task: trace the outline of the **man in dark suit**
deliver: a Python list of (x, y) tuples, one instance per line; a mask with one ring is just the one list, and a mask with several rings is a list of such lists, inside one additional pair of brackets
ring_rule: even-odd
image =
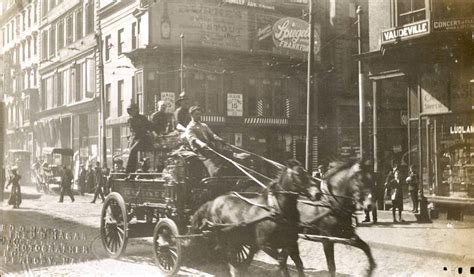
[(188, 108), (188, 101), (186, 96), (184, 92), (182, 92), (176, 102), (177, 107), (174, 113), (174, 119), (176, 123), (176, 126), (175, 126), (178, 131), (185, 132), (186, 128), (191, 120), (191, 119)]
[(130, 142), (130, 150), (126, 170), (128, 173), (135, 172), (137, 166), (138, 158), (138, 151), (153, 150), (153, 144), (149, 133), (153, 131), (154, 128), (152, 123), (143, 115), (139, 114), (139, 110), (137, 105), (132, 103), (127, 109), (127, 111), (130, 116), (128, 121), (131, 133)]
[(161, 100), (157, 102), (157, 111), (151, 115), (151, 121), (153, 125), (153, 131), (158, 135), (164, 134), (168, 133), (169, 125), (170, 121), (171, 122), (170, 118), (166, 112), (166, 106), (165, 102)]
[(93, 201), (92, 199), (91, 203), (95, 203), (96, 200), (99, 195), (101, 196), (102, 202), (103, 203), (105, 199), (103, 189), (104, 183), (104, 179), (102, 170), (99, 162), (96, 162), (96, 166), (94, 170), (95, 180), (96, 186)]
[(72, 172), (67, 166), (63, 166), (63, 174), (61, 180), (61, 192), (60, 196), (59, 203), (63, 203), (64, 195), (68, 195), (70, 198), (73, 203), (75, 200), (73, 195), (71, 189), (72, 182), (74, 177)]

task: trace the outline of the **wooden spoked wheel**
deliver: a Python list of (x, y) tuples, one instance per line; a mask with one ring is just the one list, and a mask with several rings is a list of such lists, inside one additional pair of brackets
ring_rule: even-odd
[(108, 195), (102, 207), (100, 228), (102, 243), (109, 257), (114, 258), (120, 257), (124, 252), (126, 248), (128, 237), (128, 223), (126, 209), (124, 200), (120, 194), (114, 192)]
[(255, 254), (255, 252), (250, 245), (245, 244), (240, 246), (240, 249), (236, 252), (234, 257), (233, 258), (233, 263), (241, 267), (245, 268), (249, 267), (252, 261)]
[(175, 222), (168, 218), (160, 219), (154, 229), (153, 239), (154, 253), (156, 263), (161, 271), (167, 276), (174, 275), (179, 271), (180, 265), (182, 258), (182, 248), (180, 240), (175, 237), (179, 234), (178, 228)]

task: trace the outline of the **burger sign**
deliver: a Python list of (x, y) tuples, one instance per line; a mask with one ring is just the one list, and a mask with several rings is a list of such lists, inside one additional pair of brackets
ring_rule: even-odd
[[(273, 27), (273, 39), (274, 43), (277, 47), (294, 50), (307, 52), (309, 48), (309, 24), (305, 21), (295, 18), (286, 17), (282, 18), (275, 23)], [(316, 31), (314, 33), (313, 31), (315, 44), (314, 47), (314, 52), (318, 52), (319, 48), (319, 37)]]

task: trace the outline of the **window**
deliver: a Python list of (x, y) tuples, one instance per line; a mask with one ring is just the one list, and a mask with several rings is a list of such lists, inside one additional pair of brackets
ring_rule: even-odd
[(256, 91), (257, 93), (256, 86), (256, 80), (252, 78), (248, 80), (248, 83), (246, 88), (247, 96), (247, 112), (249, 116), (256, 116), (257, 114), (257, 108)]
[(426, 19), (426, 13), (425, 0), (397, 0), (397, 26), (400, 26), (414, 22)]
[(43, 31), (42, 34), (42, 42), (41, 40), (42, 46), (41, 50), (42, 50), (41, 56), (42, 60), (46, 60), (48, 56), (48, 33), (47, 31)]
[(137, 47), (137, 34), (136, 36), (137, 29), (136, 31), (137, 25), (136, 27), (137, 23), (135, 22), (133, 23), (132, 24), (131, 32), (132, 36), (132, 40), (131, 45), (132, 45), (132, 49), (136, 49)]
[(106, 103), (104, 114), (105, 118), (106, 118), (110, 117), (111, 101), (111, 84), (106, 84), (105, 89), (105, 95)]
[(136, 99), (136, 103), (139, 107), (140, 113), (143, 113), (143, 72), (137, 72), (135, 75), (135, 85)]
[(29, 39), (31, 38), (27, 39), (27, 58), (30, 59), (31, 57), (31, 45), (32, 47), (31, 43), (31, 39)]
[(118, 29), (117, 46), (117, 55), (121, 55), (123, 50), (123, 43), (124, 45), (123, 38), (123, 34), (124, 30), (123, 28), (119, 30)]
[(33, 22), (36, 23), (37, 21), (37, 10), (36, 3), (33, 3)]
[(64, 94), (64, 73), (62, 72), (58, 72), (57, 77), (57, 106), (62, 106), (64, 101), (63, 102)]
[(55, 25), (52, 25), (50, 29), (49, 44), (49, 54), (50, 56), (54, 56), (55, 55), (56, 47), (56, 29)]
[(86, 34), (89, 34), (93, 32), (94, 30), (94, 2), (93, 0), (89, 0), (87, 4), (86, 5)]
[(26, 51), (26, 43), (24, 42), (21, 43), (22, 55), (22, 61), (25, 61), (26, 53), (25, 55)]
[(48, 13), (48, 0), (42, 0), (42, 15), (43, 17), (47, 15), (46, 14)]
[(23, 11), (21, 17), (22, 15), (22, 31), (25, 31), (26, 29), (26, 11)]
[(12, 21), (11, 26), (11, 37), (13, 41), (15, 38), (15, 28), (14, 21)]
[(66, 45), (70, 45), (73, 41), (73, 16), (71, 15), (70, 14), (67, 18), (66, 40)]
[(220, 96), (219, 93), (221, 90), (219, 79), (216, 74), (210, 74), (206, 76), (205, 89), (206, 95), (205, 93), (206, 102), (206, 106), (205, 104), (207, 114), (216, 114), (220, 111), (218, 111), (219, 105), (219, 100)]
[(75, 96), (75, 100), (77, 101), (81, 101), (83, 96), (82, 92), (83, 90), (83, 73), (82, 68), (83, 70), (83, 64), (77, 64), (75, 67), (74, 73), (75, 73), (74, 83), (75, 92), (74, 90)]
[(119, 117), (122, 116), (123, 110), (123, 98), (124, 86), (124, 82), (123, 80), (119, 80), (117, 84), (117, 114)]
[(64, 24), (62, 18), (57, 24), (57, 48), (58, 50), (63, 48), (64, 46)]
[(30, 6), (27, 11), (27, 24), (28, 28), (31, 27), (31, 19), (32, 13), (31, 15), (32, 10)]
[(35, 36), (37, 35), (33, 36), (33, 55), (36, 55), (37, 53), (37, 36)]
[(77, 12), (76, 17), (76, 40), (81, 39), (83, 36), (83, 11), (81, 7)]
[(105, 38), (105, 47), (104, 45), (105, 49), (104, 49), (105, 51), (105, 59), (107, 62), (110, 58), (110, 45), (111, 35), (107, 35)]
[(94, 96), (96, 89), (95, 69), (95, 60), (93, 59), (86, 59), (86, 66), (87, 66), (85, 74), (86, 78), (86, 97), (90, 98), (94, 97)]

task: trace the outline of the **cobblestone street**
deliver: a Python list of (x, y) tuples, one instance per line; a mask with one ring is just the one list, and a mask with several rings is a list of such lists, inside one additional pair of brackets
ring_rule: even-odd
[[(33, 194), (25, 194), (23, 203), (20, 209), (15, 210), (3, 203), (1, 214), (4, 226), (14, 222), (17, 229), (19, 225), (30, 226), (41, 226), (45, 228), (55, 228), (65, 233), (76, 233), (84, 235), (86, 239), (84, 242), (68, 241), (64, 237), (62, 242), (67, 245), (84, 245), (88, 247), (86, 253), (72, 255), (74, 260), (62, 259), (51, 265), (46, 262), (30, 261), (29, 266), (14, 264), (5, 257), (6, 244), (2, 245), (1, 253), (3, 254), (0, 265), (3, 273), (10, 273), (5, 276), (24, 276), (26, 269), (35, 276), (83, 276), (85, 271), (90, 276), (159, 276), (159, 271), (154, 264), (151, 239), (130, 239), (124, 257), (117, 260), (107, 258), (102, 246), (99, 234), (99, 217), (101, 205), (89, 203), (92, 195), (76, 196), (76, 202), (57, 203), (58, 196)], [(415, 223), (404, 226), (391, 226), (382, 222), (380, 227), (359, 227), (358, 232), (371, 246), (378, 266), (375, 271), (375, 276), (448, 276), (457, 275), (458, 267), (462, 267), (465, 274), (469, 274), (470, 267), (474, 265), (470, 256), (436, 252), (436, 248), (445, 248), (444, 244), (457, 242), (453, 235), (469, 236), (473, 233), (472, 226), (464, 225), (457, 228), (442, 228), (429, 224), (419, 224)], [(362, 251), (348, 246), (336, 245), (335, 253), (338, 276), (362, 276), (369, 264)], [(300, 239), (300, 249), (308, 276), (327, 276), (327, 268), (321, 244)], [(249, 272), (253, 276), (267, 275), (276, 271), (276, 262), (264, 254), (258, 254)], [(226, 276), (226, 267), (214, 264), (209, 264), (193, 268), (183, 268), (179, 275)], [(427, 240), (420, 235), (432, 229), (442, 238), (432, 237), (432, 251), (416, 249), (410, 252), (411, 241)], [(407, 232), (411, 236), (404, 239), (405, 248), (399, 245), (385, 243), (389, 241), (401, 240), (400, 234)], [(60, 236), (57, 240), (62, 241)], [(463, 251), (462, 246), (459, 251)]]

